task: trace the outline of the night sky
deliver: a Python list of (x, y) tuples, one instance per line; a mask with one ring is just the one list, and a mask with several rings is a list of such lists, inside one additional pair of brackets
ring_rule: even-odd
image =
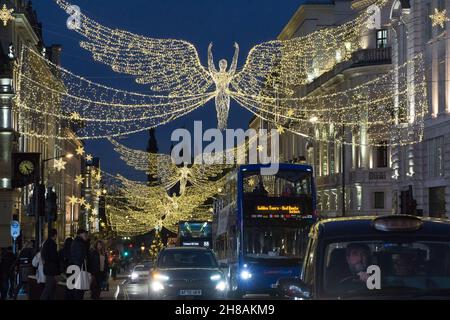
[[(216, 65), (220, 59), (226, 58), (230, 65), (234, 50), (233, 45), (236, 41), (240, 46), (240, 52), (238, 68), (242, 66), (250, 49), (258, 43), (275, 39), (304, 0), (128, 0), (68, 0), (73, 4), (79, 5), (84, 14), (104, 25), (155, 38), (172, 38), (186, 40), (194, 44), (198, 51), (202, 62), (206, 66), (207, 47), (210, 42), (214, 43), (213, 52)], [(66, 28), (67, 14), (52, 0), (34, 0), (33, 4), (43, 25), (45, 45), (58, 44), (63, 45), (62, 60), (63, 67), (90, 80), (117, 88), (139, 92), (148, 93), (148, 87), (136, 84), (133, 78), (128, 75), (114, 73), (110, 67), (94, 61), (89, 52), (79, 47), (80, 35)], [(168, 154), (170, 147), (170, 136), (173, 130), (180, 127), (192, 128), (194, 120), (202, 120), (204, 130), (215, 127), (217, 123), (214, 104), (211, 102), (186, 116), (156, 129), (159, 151)], [(101, 159), (101, 168), (110, 173), (120, 173), (131, 179), (144, 180), (145, 174), (132, 169), (123, 162), (107, 140), (94, 141), (86, 140), (86, 151)], [(229, 120), (229, 128), (247, 128), (252, 115), (232, 101)], [(145, 150), (148, 139), (148, 132), (123, 137), (120, 142), (132, 148)]]

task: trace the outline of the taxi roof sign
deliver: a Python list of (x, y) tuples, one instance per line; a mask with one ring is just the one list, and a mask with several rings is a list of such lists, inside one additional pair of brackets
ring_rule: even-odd
[(404, 231), (416, 231), (422, 226), (423, 222), (420, 218), (414, 216), (402, 215), (390, 215), (388, 216), (384, 216), (378, 217), (373, 220), (373, 224), (374, 228), (378, 230), (387, 232)]

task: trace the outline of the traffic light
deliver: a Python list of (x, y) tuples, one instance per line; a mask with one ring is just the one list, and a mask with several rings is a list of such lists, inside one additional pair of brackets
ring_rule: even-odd
[(128, 251), (124, 251), (124, 257), (128, 257), (129, 253)]
[(45, 211), (47, 222), (56, 222), (57, 218), (57, 197), (56, 193), (51, 189), (53, 188), (48, 188), (47, 196), (45, 202)]

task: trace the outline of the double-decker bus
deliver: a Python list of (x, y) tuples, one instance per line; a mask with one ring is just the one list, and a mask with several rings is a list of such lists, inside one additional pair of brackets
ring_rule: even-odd
[(195, 246), (210, 247), (211, 249), (212, 243), (212, 223), (209, 221), (180, 221), (178, 229), (179, 246)]
[(256, 293), (275, 294), (276, 283), (279, 278), (300, 276), (302, 259), (306, 250), (309, 229), (316, 220), (316, 193), (312, 167), (308, 165), (290, 164), (279, 164), (279, 171), (273, 175), (261, 175), (261, 168), (266, 166), (259, 164), (254, 165), (241, 165), (227, 176), (226, 184), (224, 189), (214, 202), (213, 234), (214, 248), (220, 262), (228, 264), (229, 292), (234, 298), (238, 298), (247, 293)]

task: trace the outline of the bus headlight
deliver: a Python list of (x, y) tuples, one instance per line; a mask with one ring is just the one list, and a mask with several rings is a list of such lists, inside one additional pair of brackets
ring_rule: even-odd
[(131, 277), (132, 280), (136, 280), (139, 276), (136, 272), (132, 272)]
[(248, 271), (247, 270), (243, 270), (240, 274), (240, 275), (243, 280), (247, 280), (251, 278), (252, 278), (252, 274)]
[(215, 286), (216, 290), (217, 290), (222, 292), (226, 290), (227, 285), (226, 285), (225, 281), (220, 281), (216, 284), (216, 288)]

